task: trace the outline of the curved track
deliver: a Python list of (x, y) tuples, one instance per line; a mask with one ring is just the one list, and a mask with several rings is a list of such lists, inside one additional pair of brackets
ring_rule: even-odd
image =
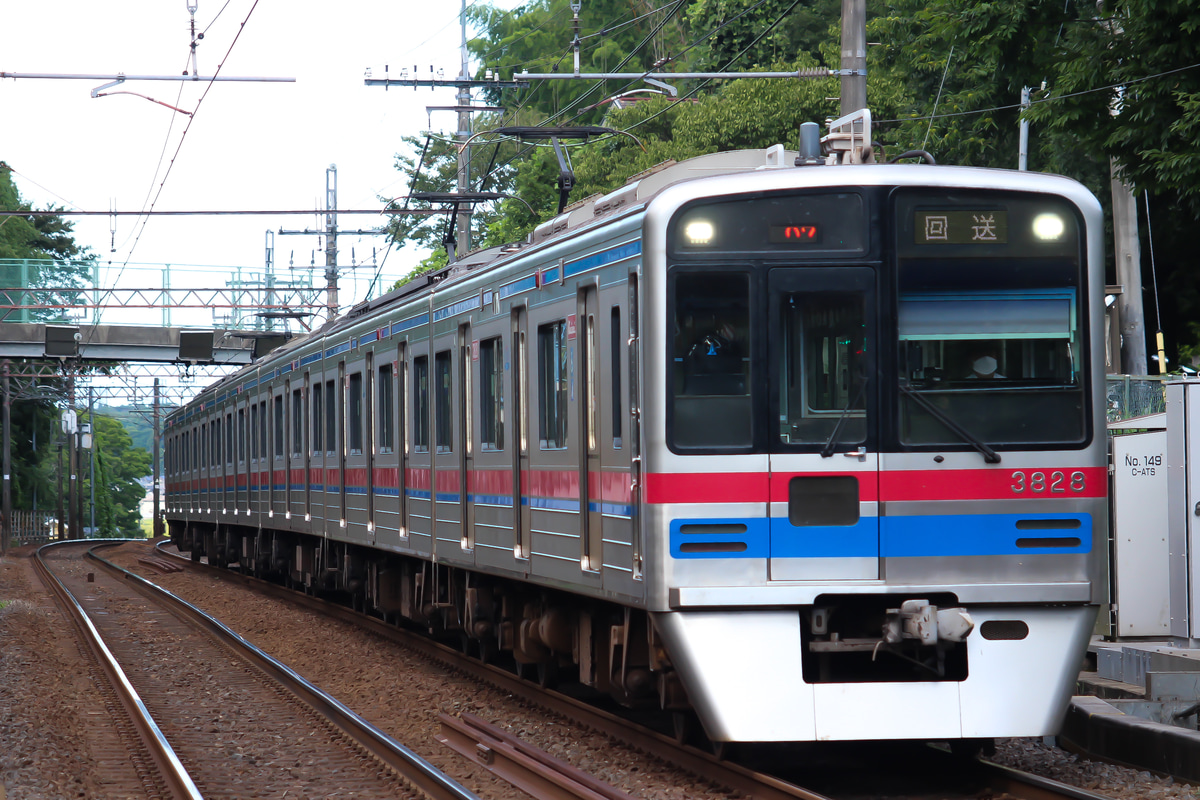
[(120, 697), (119, 706), (137, 728), (137, 736), (123, 736), (142, 788), (133, 790), (128, 770), (101, 779), (129, 796), (235, 798), (255, 796), (366, 797), (428, 797), (440, 800), (467, 800), (475, 796), (354, 714), (186, 603), (87, 552), (95, 542), (49, 545), (38, 552), (38, 571), (68, 608)]

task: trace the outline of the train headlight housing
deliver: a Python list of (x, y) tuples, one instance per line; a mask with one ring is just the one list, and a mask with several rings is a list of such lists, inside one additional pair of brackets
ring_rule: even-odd
[(1056, 241), (1061, 238), (1065, 230), (1065, 222), (1059, 214), (1053, 213), (1041, 213), (1033, 218), (1032, 229), (1035, 236), (1042, 241)]
[(690, 245), (708, 245), (713, 238), (715, 231), (713, 224), (706, 220), (695, 220), (685, 224), (684, 233)]

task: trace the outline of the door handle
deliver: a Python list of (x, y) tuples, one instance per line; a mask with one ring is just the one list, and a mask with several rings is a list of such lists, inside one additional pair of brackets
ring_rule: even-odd
[(859, 461), (866, 461), (866, 446), (860, 446), (854, 451), (847, 452), (843, 453), (844, 456), (850, 458), (858, 458)]

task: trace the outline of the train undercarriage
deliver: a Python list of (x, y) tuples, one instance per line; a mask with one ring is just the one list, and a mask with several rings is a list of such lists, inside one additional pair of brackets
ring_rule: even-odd
[(646, 611), (640, 610), (416, 558), (297, 533), (225, 524), (203, 524), (169, 521), (171, 542), (197, 562), (204, 556), (210, 565), (222, 568), (236, 566), (243, 572), (311, 594), (339, 600), (390, 623), (420, 629), (487, 662), (509, 660), (519, 674), (545, 685), (576, 682), (608, 696), (623, 706), (683, 712), (689, 708), (686, 694)]

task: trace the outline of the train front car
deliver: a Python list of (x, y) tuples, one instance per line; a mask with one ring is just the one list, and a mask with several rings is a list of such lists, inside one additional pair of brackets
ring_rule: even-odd
[(648, 206), (645, 226), (646, 506), (648, 606), (692, 703), (714, 742), (879, 739), (965, 739), (1052, 734), (1061, 723), (1101, 600), (1099, 574), (1107, 521), (1102, 355), (1103, 259), (1100, 206), (1083, 186), (1056, 176), (948, 167), (860, 165), (768, 170), (691, 182), (666, 189)]

